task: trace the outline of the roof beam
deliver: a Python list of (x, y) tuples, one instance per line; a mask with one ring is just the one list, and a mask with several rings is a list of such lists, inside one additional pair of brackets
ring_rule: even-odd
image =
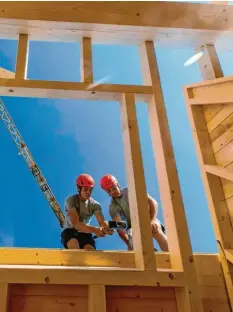
[(85, 2), (66, 2), (65, 9), (62, 2), (37, 2), (8, 2), (4, 1), (0, 3), (0, 38), (17, 38), (19, 34), (28, 34), (30, 40), (59, 41), (77, 41), (85, 37), (91, 38), (93, 43), (138, 44), (145, 40), (156, 41), (157, 46), (182, 47), (188, 46), (191, 47), (207, 44), (214, 44), (218, 47), (228, 50), (233, 50), (233, 36), (232, 32), (233, 24), (233, 7), (231, 6), (217, 4), (203, 4), (193, 3), (152, 1), (144, 2), (143, 1), (135, 2), (132, 7), (132, 2), (95, 2), (91, 1)]

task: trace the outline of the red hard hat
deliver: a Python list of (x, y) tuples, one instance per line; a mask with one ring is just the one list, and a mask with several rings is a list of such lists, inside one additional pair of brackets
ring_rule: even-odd
[(101, 184), (102, 189), (106, 190), (114, 186), (117, 186), (118, 184), (118, 183), (117, 179), (113, 176), (109, 174), (108, 174), (104, 176), (103, 176), (100, 181), (100, 186)]
[(86, 174), (81, 174), (76, 180), (76, 185), (80, 187), (94, 187), (94, 180), (90, 175)]

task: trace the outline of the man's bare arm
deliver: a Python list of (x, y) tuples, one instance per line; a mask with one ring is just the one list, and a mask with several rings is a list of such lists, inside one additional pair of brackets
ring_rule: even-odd
[(148, 201), (150, 216), (150, 220), (152, 221), (156, 219), (157, 218), (158, 210), (158, 205), (157, 201), (150, 196), (148, 194)]
[[(120, 235), (120, 237), (128, 247), (129, 245), (129, 241), (127, 232), (123, 229), (119, 229), (117, 230), (119, 237)], [(113, 220), (117, 222), (118, 222), (122, 221), (121, 217), (118, 215), (114, 217)]]
[(100, 228), (99, 227), (95, 227), (93, 226), (87, 225), (81, 222), (80, 221), (78, 214), (75, 208), (70, 208), (72, 209), (68, 209), (68, 215), (70, 218), (71, 222), (75, 229), (81, 231), (85, 233), (93, 233), (98, 236), (103, 236), (105, 235), (100, 232), (102, 232)]

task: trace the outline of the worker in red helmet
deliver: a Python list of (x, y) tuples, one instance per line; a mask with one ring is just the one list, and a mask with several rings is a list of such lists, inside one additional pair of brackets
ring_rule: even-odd
[[(94, 250), (96, 249), (95, 242), (93, 238), (92, 233), (93, 233), (98, 237), (103, 237), (107, 234), (113, 234), (114, 230), (109, 229), (108, 222), (106, 222), (102, 213), (101, 205), (95, 200), (91, 196), (93, 189), (95, 184), (93, 179), (90, 175), (86, 174), (82, 174), (77, 178), (76, 183), (78, 194), (68, 197), (65, 202), (65, 209), (67, 213), (67, 228), (63, 231), (61, 235), (61, 239), (63, 244), (66, 249), (85, 249)], [(94, 227), (89, 224), (91, 220), (93, 215), (95, 215), (99, 224), (99, 227)]]
[[(111, 199), (109, 207), (109, 213), (111, 217), (114, 221), (120, 221), (125, 220), (128, 224), (128, 230), (119, 229), (118, 233), (121, 238), (127, 246), (129, 250), (133, 250), (132, 238), (132, 234), (130, 214), (129, 204), (128, 197), (128, 188), (121, 188), (117, 180), (113, 175), (107, 174), (101, 178), (100, 183), (102, 189), (107, 192)], [(165, 234), (165, 229), (161, 222), (157, 219), (158, 209), (158, 204), (154, 198), (147, 194), (148, 200), (148, 206), (150, 214), (152, 234), (154, 239), (157, 241), (162, 251), (168, 251), (168, 247), (167, 238)]]

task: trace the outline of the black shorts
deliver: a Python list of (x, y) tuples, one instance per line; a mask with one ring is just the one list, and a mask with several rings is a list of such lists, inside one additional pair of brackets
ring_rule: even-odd
[(90, 245), (94, 248), (96, 249), (95, 242), (91, 233), (88, 233), (80, 232), (73, 228), (66, 228), (61, 234), (61, 241), (63, 245), (68, 250), (67, 243), (70, 239), (77, 239), (78, 243), (79, 243), (80, 249), (84, 249), (85, 244), (86, 245)]
[(166, 230), (164, 225), (160, 222), (163, 233), (166, 234)]

